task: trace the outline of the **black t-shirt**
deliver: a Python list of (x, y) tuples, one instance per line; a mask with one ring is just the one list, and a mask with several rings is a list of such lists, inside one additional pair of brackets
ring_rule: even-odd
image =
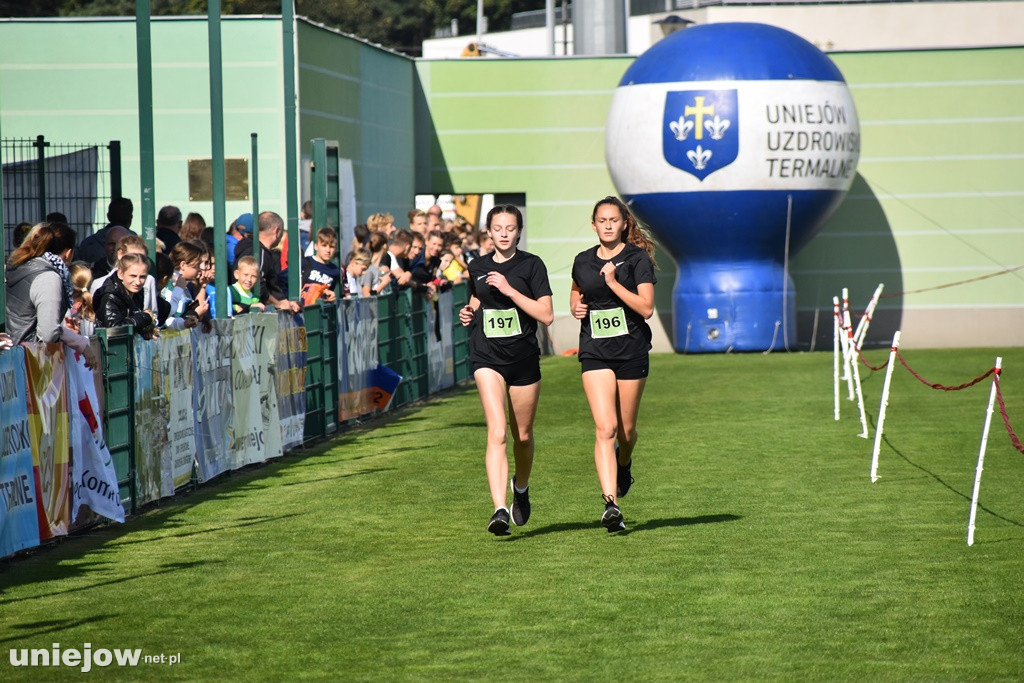
[(507, 365), (539, 356), (540, 351), (536, 336), (537, 321), (515, 305), (512, 300), (484, 282), (488, 273), (496, 271), (504, 275), (510, 286), (529, 298), (535, 300), (552, 294), (545, 266), (539, 257), (518, 249), (511, 259), (500, 263), (494, 262), (494, 253), (477, 259), (469, 264), (469, 291), (481, 302), (470, 329), (470, 358), (473, 363), (492, 365)]
[[(652, 334), (645, 319), (622, 302), (607, 285), (599, 270), (609, 261), (597, 256), (599, 245), (577, 254), (572, 269), (572, 279), (583, 294), (583, 301), (588, 307), (588, 315), (581, 322), (578, 358), (623, 361), (644, 357), (650, 351)], [(652, 259), (646, 252), (635, 245), (628, 243), (612, 260), (616, 267), (616, 280), (631, 292), (637, 292), (639, 283), (656, 283)], [(592, 330), (592, 320), (596, 325), (596, 331)]]

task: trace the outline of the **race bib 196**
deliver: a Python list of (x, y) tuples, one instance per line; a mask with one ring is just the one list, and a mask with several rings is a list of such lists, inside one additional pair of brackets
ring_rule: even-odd
[(628, 333), (625, 315), (622, 306), (617, 308), (601, 310), (590, 310), (591, 334), (593, 338), (609, 338), (624, 335)]
[(483, 312), (484, 335), (489, 338), (500, 338), (517, 336), (522, 333), (518, 314), (518, 310), (514, 308), (505, 310), (489, 309), (485, 308)]

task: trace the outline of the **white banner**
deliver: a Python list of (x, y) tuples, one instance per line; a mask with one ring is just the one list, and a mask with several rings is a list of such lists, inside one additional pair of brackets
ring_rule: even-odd
[(170, 468), (162, 474), (165, 492), (168, 481), (172, 492), (165, 495), (173, 495), (173, 490), (188, 484), (191, 478), (196, 449), (193, 401), (194, 368), (192, 354), (191, 334), (189, 330), (179, 331), (165, 330), (161, 335), (162, 359), (166, 364), (166, 371), (163, 376), (169, 407), (168, 427), (169, 457), (165, 459)]
[(233, 468), (238, 468), (282, 455), (281, 428), (276, 395), (275, 369), (278, 325), (276, 313), (251, 313), (235, 318), (232, 339), (232, 383), (235, 412), (233, 450)]
[(98, 514), (118, 522), (124, 522), (125, 513), (121, 502), (116, 472), (108, 449), (103, 438), (102, 421), (92, 373), (86, 366), (83, 358), (71, 359), (78, 354), (71, 354), (67, 366), (67, 387), (69, 399), (70, 429), (69, 439), (72, 451), (72, 519), (77, 518), (80, 507), (86, 505)]
[(453, 296), (451, 290), (438, 295), (438, 301), (427, 306), (428, 312), (428, 378), (429, 392), (432, 394), (454, 385), (452, 328), (453, 316), (452, 312)]

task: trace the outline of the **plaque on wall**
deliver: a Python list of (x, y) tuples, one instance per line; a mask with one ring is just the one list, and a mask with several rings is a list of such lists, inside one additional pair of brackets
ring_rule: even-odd
[[(189, 201), (213, 201), (212, 174), (212, 160), (208, 158), (188, 160), (188, 175)], [(248, 184), (248, 157), (225, 158), (225, 192), (227, 201), (240, 201), (249, 199)]]

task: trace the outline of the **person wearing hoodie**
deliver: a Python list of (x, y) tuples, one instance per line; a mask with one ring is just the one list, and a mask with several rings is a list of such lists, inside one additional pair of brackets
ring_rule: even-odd
[(83, 355), (89, 368), (97, 363), (96, 356), (89, 345), (89, 338), (80, 334), (73, 323), (71, 328), (65, 325), (65, 317), (73, 302), (73, 288), (68, 267), (75, 245), (75, 234), (67, 223), (46, 223), (35, 229), (11, 255), (6, 267), (6, 318), (7, 330), (14, 343), (31, 342), (57, 343), (62, 342)]

